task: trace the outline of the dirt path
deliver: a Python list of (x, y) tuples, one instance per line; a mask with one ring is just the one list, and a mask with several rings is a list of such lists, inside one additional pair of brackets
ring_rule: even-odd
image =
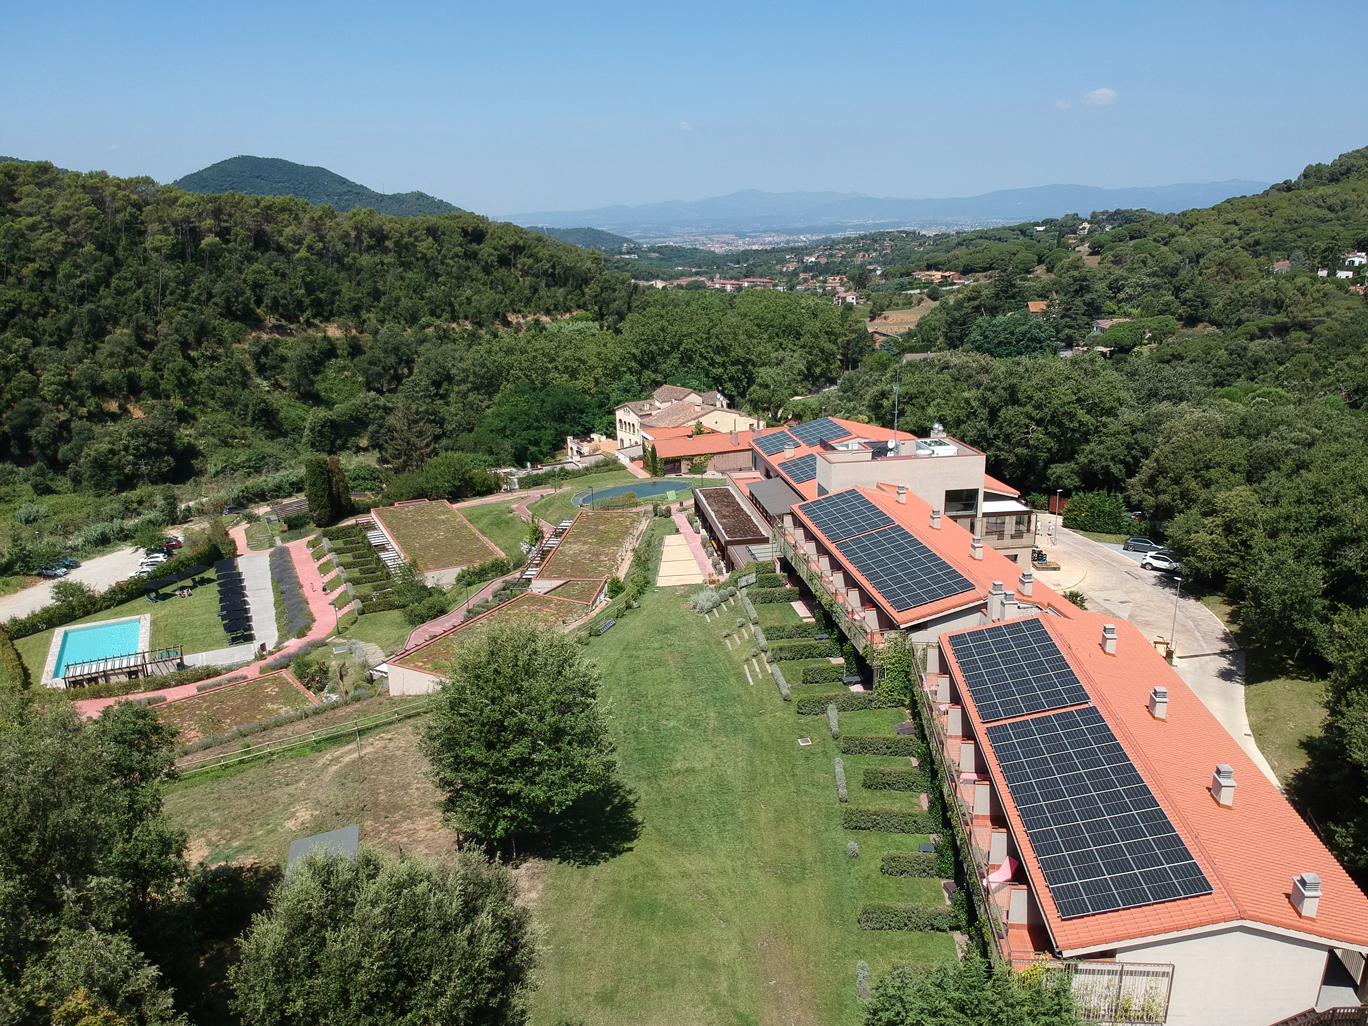
[[(1037, 576), (1059, 592), (1077, 589), (1088, 599), (1088, 609), (1129, 619), (1148, 639), (1168, 638), (1175, 619), (1175, 586), (1167, 576), (1143, 569), (1127, 555), (1057, 526), (1054, 545), (1042, 537), (1042, 545), (1061, 566), (1060, 571), (1042, 572)], [(1278, 779), (1254, 741), (1245, 706), (1245, 656), (1219, 619), (1199, 601), (1182, 593), (1176, 604), (1175, 670), (1275, 786)]]

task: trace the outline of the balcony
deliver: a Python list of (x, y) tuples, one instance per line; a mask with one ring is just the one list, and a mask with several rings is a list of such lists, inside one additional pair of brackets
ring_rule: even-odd
[(1065, 972), (1070, 978), (1076, 1013), (1081, 1021), (1110, 1024), (1163, 1024), (1166, 1020), (1174, 968), (1172, 964), (1084, 961), (1057, 961), (1040, 959), (1031, 961), (1013, 961), (1013, 969), (1029, 978)]

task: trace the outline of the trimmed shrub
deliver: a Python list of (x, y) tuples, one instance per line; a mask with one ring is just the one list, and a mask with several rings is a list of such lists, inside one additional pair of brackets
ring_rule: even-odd
[(768, 664), (770, 670), (779, 689), (783, 701), (787, 702), (791, 701), (791, 692), (787, 682), (777, 664)]
[(929, 904), (868, 903), (860, 907), (857, 920), (863, 930), (929, 931), (948, 932), (960, 926), (960, 918), (953, 906)]
[(922, 793), (932, 790), (929, 774), (919, 768), (870, 767), (863, 770), (862, 787), (869, 790), (885, 790)]
[(909, 852), (886, 852), (882, 855), (880, 870), (882, 874), (897, 877), (935, 878), (939, 876), (940, 859), (937, 853)]
[(869, 695), (865, 693), (858, 693), (847, 691), (799, 699), (795, 708), (798, 715), (820, 715), (830, 706), (834, 705), (841, 712), (861, 711), (869, 708)]
[(853, 841), (847, 842), (847, 855), (851, 858), (857, 858), (859, 854), (859, 848), (857, 843)]
[(762, 652), (769, 652), (768, 637), (761, 627), (756, 626), (753, 633), (757, 648)]
[(834, 761), (835, 775), (837, 787), (838, 800), (843, 803), (848, 802), (848, 792), (843, 760), (838, 757)]
[(836, 657), (842, 655), (838, 643), (826, 641), (801, 641), (787, 643), (773, 648), (774, 655), (776, 660), (800, 660), (804, 659)]
[(939, 828), (939, 820), (931, 815), (920, 810), (884, 809), (847, 806), (843, 813), (843, 825), (846, 830), (867, 830), (893, 833), (928, 834)]
[(756, 578), (755, 587), (762, 589), (769, 589), (784, 588), (788, 586), (786, 578), (776, 573), (766, 573), (758, 572)]
[(903, 757), (917, 757), (920, 749), (919, 739), (914, 736), (895, 735), (860, 735), (848, 736), (842, 739), (841, 748), (843, 754), (876, 755)]
[(839, 726), (839, 715), (835, 704), (829, 704), (826, 710), (826, 714), (833, 739), (839, 739), (840, 735)]
[(782, 587), (765, 589), (757, 588), (749, 589), (750, 600), (755, 604), (776, 603), (785, 603), (794, 601), (802, 597), (799, 589), (795, 587)]
[(707, 588), (695, 593), (689, 597), (690, 606), (696, 613), (705, 614), (718, 607), (724, 600), (724, 596), (714, 589)]
[(744, 590), (741, 594), (742, 604), (751, 624), (758, 624), (758, 614), (746, 592)]
[(775, 640), (811, 640), (817, 633), (830, 632), (827, 628), (817, 623), (800, 623), (798, 624), (783, 624), (773, 625), (767, 629), (769, 637)]
[(829, 665), (825, 666), (814, 666), (804, 667), (802, 677), (802, 685), (840, 683), (846, 674), (846, 667), (839, 665)]
[(862, 960), (857, 962), (856, 971), (857, 995), (860, 1000), (867, 1001), (871, 999), (870, 982), (870, 970), (867, 962)]

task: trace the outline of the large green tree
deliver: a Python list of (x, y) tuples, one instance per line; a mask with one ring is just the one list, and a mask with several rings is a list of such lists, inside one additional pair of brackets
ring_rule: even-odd
[(431, 762), (433, 779), (443, 793), (445, 808), (461, 830), (498, 842), (544, 829), (579, 799), (607, 787), (614, 765), (613, 748), (597, 708), (600, 672), (583, 657), (582, 647), (558, 630), (524, 623), (490, 625), (458, 648), (449, 667), (450, 678), (438, 693), (421, 738), (421, 749)]
[(257, 916), (241, 942), (241, 960), (229, 971), (233, 1010), (252, 1026), (316, 1026), (321, 1023), (361, 1026), (520, 1026), (525, 1023), (535, 961), (530, 912), (515, 902), (515, 889), (508, 870), (466, 850), (434, 864), (410, 856), (393, 860), (364, 845), (352, 860), (335, 853), (314, 853), (296, 865), (265, 913)]

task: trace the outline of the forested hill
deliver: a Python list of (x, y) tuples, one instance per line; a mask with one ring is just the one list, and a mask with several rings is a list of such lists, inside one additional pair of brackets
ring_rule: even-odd
[(419, 191), (384, 195), (321, 167), (301, 165), (281, 159), (250, 156), (236, 156), (180, 178), (174, 185), (184, 191), (211, 194), (234, 192), (259, 196), (292, 196), (320, 206), (329, 205), (341, 213), (364, 207), (384, 214), (401, 217), (459, 212), (459, 208), (450, 203)]
[(540, 233), (585, 248), (594, 248), (606, 253), (614, 254), (640, 247), (633, 239), (595, 228), (559, 228), (536, 226), (529, 226), (527, 230)]

